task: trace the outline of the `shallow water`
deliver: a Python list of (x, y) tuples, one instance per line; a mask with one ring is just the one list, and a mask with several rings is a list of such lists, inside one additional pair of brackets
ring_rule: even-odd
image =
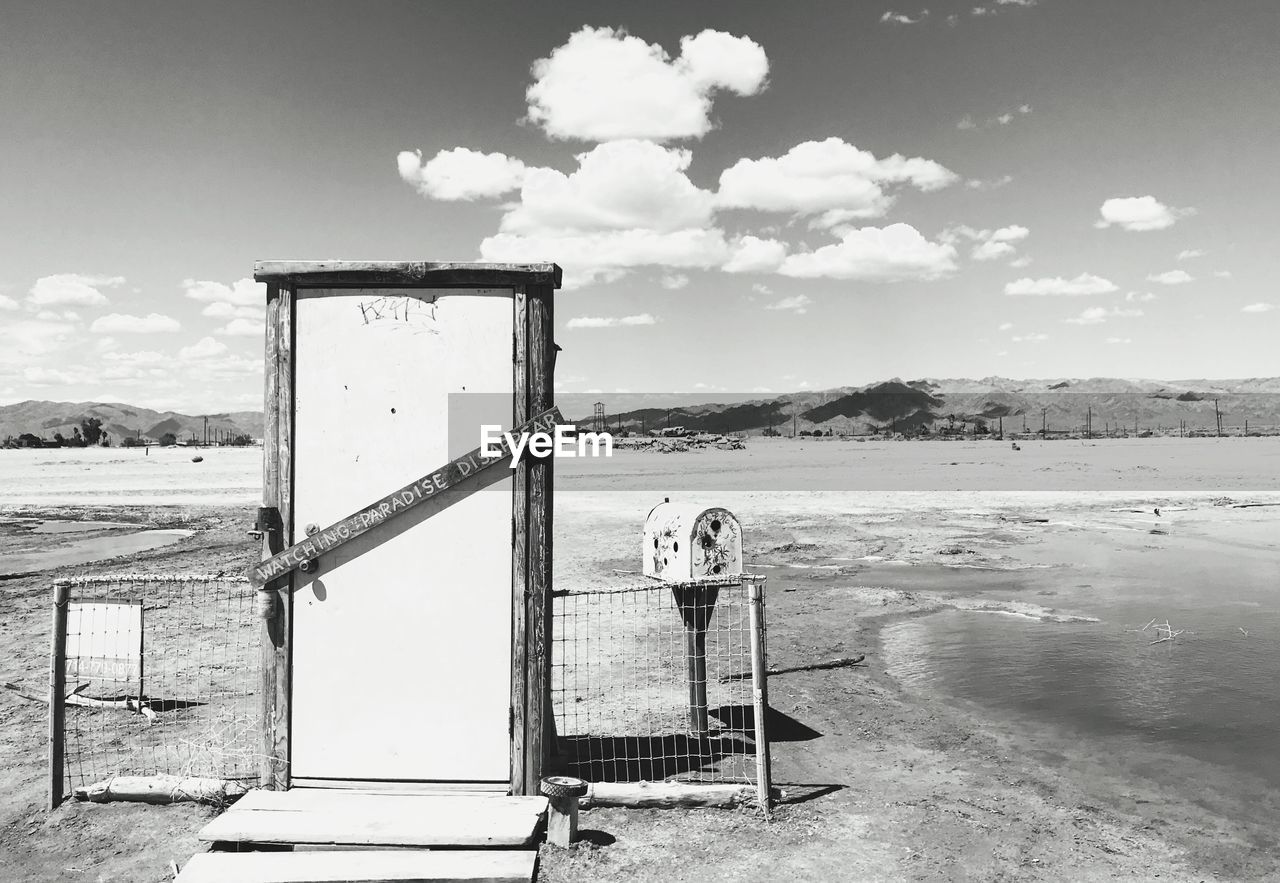
[[(1280, 700), (1280, 548), (1280, 511), (1273, 509), (1204, 511), (1162, 527), (1142, 529), (1121, 524), (1108, 531), (1083, 530), (1049, 538), (1039, 546), (1019, 549), (1021, 555), (1055, 562), (1053, 568), (986, 575), (970, 570), (950, 587), (957, 592), (985, 589), (985, 597), (1020, 599), (1098, 618), (1097, 622), (1050, 622), (953, 609), (890, 624), (880, 634), (887, 670), (910, 690), (931, 697), (961, 700), (998, 718), (1045, 728), (1063, 742), (1088, 745), (1095, 756), (1140, 772), (1146, 755), (1189, 760), (1181, 769), (1147, 770), (1179, 781), (1193, 799), (1233, 803), (1241, 813), (1270, 812), (1280, 822)], [(1159, 635), (1145, 625), (1154, 618), (1184, 632), (1171, 641), (1151, 644)], [(1254, 794), (1253, 801), (1241, 801), (1242, 788)]]
[(170, 545), (193, 535), (195, 531), (183, 529), (162, 529), (75, 540), (35, 550), (9, 552), (0, 557), (0, 577), (47, 571), (58, 567), (82, 564), (155, 549)]

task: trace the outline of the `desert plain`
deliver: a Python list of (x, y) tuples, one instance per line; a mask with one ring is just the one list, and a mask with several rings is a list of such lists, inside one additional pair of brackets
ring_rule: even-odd
[[(558, 588), (586, 587), (639, 564), (639, 532), (649, 508), (665, 496), (727, 506), (742, 522), (749, 569), (767, 576), (769, 665), (781, 671), (865, 653), (862, 664), (771, 676), (770, 704), (791, 727), (776, 733), (772, 751), (779, 802), (769, 823), (752, 810), (588, 810), (582, 814), (583, 839), (570, 851), (542, 850), (540, 880), (1266, 880), (1280, 875), (1275, 832), (1280, 819), (1280, 744), (1260, 737), (1275, 720), (1273, 676), (1280, 664), (1276, 594), (1280, 587), (1280, 438), (1025, 441), (1017, 452), (1007, 443), (751, 439), (744, 451), (621, 452), (613, 459), (556, 466), (555, 578)], [(0, 681), (39, 685), (47, 670), (51, 587), (58, 577), (107, 572), (240, 574), (259, 552), (248, 535), (259, 496), (259, 450), (206, 449), (199, 464), (184, 450), (0, 451)], [(66, 804), (51, 814), (44, 809), (46, 708), (0, 693), (0, 764), (9, 772), (0, 804), (0, 860), (9, 879), (160, 881), (201, 847), (194, 834), (214, 810), (194, 805)], [(1151, 617), (1187, 628), (1176, 640), (1154, 645), (1140, 628)]]

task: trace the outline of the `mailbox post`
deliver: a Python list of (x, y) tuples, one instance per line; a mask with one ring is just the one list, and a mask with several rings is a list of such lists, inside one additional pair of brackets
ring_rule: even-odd
[(728, 510), (716, 507), (709, 508), (665, 501), (650, 511), (645, 524), (642, 555), (645, 574), (670, 583), (673, 597), (682, 619), (685, 633), (685, 654), (688, 680), (690, 727), (692, 735), (702, 739), (709, 734), (707, 688), (706, 633), (712, 619), (721, 584), (742, 575), (742, 541), (739, 521)]

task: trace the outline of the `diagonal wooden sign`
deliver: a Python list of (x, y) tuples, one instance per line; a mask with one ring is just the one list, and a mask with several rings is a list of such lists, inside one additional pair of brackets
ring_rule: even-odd
[(554, 407), (506, 434), (490, 447), (500, 450), (499, 456), (481, 457), (482, 448), (477, 448), (283, 551), (249, 568), (248, 577), (251, 584), (257, 588), (339, 547), (350, 540), (422, 503), (475, 478), (479, 473), (510, 460), (512, 453), (511, 440), (533, 433), (554, 433), (556, 425), (562, 420), (560, 412)]

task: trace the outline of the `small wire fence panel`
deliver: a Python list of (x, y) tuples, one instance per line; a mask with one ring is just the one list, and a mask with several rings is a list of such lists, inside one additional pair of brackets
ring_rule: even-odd
[(257, 783), (260, 724), (260, 625), (249, 584), (241, 579), (206, 576), (126, 576), (83, 577), (72, 581), (67, 618), (66, 703), (64, 733), (65, 776), (72, 789), (123, 775), (170, 775), (208, 777)]
[[(756, 774), (748, 587), (744, 583), (697, 589), (675, 589), (669, 584), (647, 582), (644, 586), (556, 593), (553, 598), (552, 700), (561, 757), (571, 774), (595, 782), (671, 781), (755, 784)], [(701, 640), (695, 635), (705, 625)]]

